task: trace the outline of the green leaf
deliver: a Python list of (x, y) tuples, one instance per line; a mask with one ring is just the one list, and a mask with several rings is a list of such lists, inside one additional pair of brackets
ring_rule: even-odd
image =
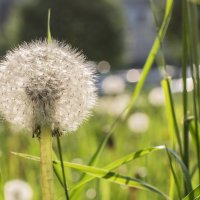
[[(181, 200), (181, 188), (179, 183), (179, 179), (178, 179), (176, 174), (172, 163), (172, 159), (168, 149), (166, 147), (166, 150), (169, 160), (170, 167), (173, 178), (174, 181), (172, 185), (173, 185), (173, 187), (176, 186), (176, 190), (179, 198)], [(172, 192), (172, 188), (171, 188), (172, 186), (170, 185), (170, 193)], [(173, 198), (174, 197), (174, 193), (172, 193)], [(175, 182), (175, 186), (174, 184)]]
[(180, 133), (178, 127), (175, 111), (174, 104), (171, 91), (170, 84), (170, 79), (169, 77), (163, 80), (162, 81), (162, 87), (164, 92), (166, 105), (167, 115), (169, 123), (170, 131), (171, 135), (172, 145), (174, 145), (175, 144), (174, 139), (176, 137), (178, 143), (179, 149), (180, 154), (182, 155), (182, 149)]
[[(61, 167), (56, 165), (55, 167), (53, 164), (53, 169), (56, 176), (59, 182), (64, 189), (65, 187), (65, 185), (63, 176)], [(53, 150), (53, 160), (58, 160), (58, 159), (55, 152)]]
[[(169, 200), (169, 197), (165, 194), (155, 187), (145, 182), (141, 181), (141, 180), (126, 176), (121, 175), (116, 173), (109, 170), (99, 168), (90, 166), (84, 165), (68, 162), (63, 162), (64, 166), (67, 167), (77, 170), (81, 172), (86, 173), (91, 176), (94, 176), (95, 178), (104, 179), (108, 181), (122, 185), (129, 186), (127, 187), (132, 187), (148, 191), (156, 193), (164, 198)], [(27, 155), (27, 154), (11, 152), (15, 155), (29, 159), (37, 161), (40, 161), (40, 158), (35, 156)], [(61, 165), (61, 162), (59, 161), (53, 161), (53, 164), (56, 165)]]
[(199, 200), (200, 198), (200, 186), (199, 184), (196, 188), (185, 197), (184, 196), (183, 200)]
[(67, 183), (66, 181), (64, 167), (63, 163), (62, 150), (60, 139), (59, 135), (58, 137), (57, 135), (57, 143), (59, 155), (61, 163), (62, 175), (63, 185), (62, 183), (65, 194), (66, 200), (69, 200), (69, 196), (67, 187)]
[(167, 151), (173, 156), (175, 160), (180, 166), (182, 170), (184, 177), (186, 189), (188, 192), (192, 191), (192, 185), (190, 176), (189, 172), (187, 168), (181, 159), (176, 152), (168, 148), (167, 147)]
[[(107, 170), (112, 170), (117, 168), (124, 164), (128, 164), (127, 163), (143, 156), (145, 156), (152, 152), (163, 149), (165, 149), (165, 146), (158, 146), (154, 147), (148, 148), (131, 153), (113, 162), (104, 167), (103, 168)], [(71, 192), (77, 189), (86, 183), (94, 179), (94, 177), (86, 177), (78, 183), (72, 188), (70, 190)]]

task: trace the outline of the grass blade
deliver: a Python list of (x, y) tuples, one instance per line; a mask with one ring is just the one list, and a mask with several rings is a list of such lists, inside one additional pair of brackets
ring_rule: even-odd
[(199, 44), (199, 39), (198, 20), (197, 5), (193, 4), (190, 2), (186, 1), (187, 17), (187, 22), (188, 28), (187, 32), (189, 57), (191, 74), (193, 82), (193, 104), (194, 116), (195, 128), (196, 148), (198, 164), (199, 181), (200, 183), (200, 152), (199, 133), (199, 127), (198, 122), (199, 124), (200, 106), (200, 96), (199, 69), (199, 48), (197, 44)]
[(186, 189), (188, 193), (192, 191), (192, 185), (189, 171), (188, 170), (184, 163), (181, 159), (176, 152), (168, 148), (167, 147), (167, 151), (171, 154), (170, 155), (174, 157), (175, 161), (180, 165), (182, 172), (184, 176), (185, 186), (186, 184)]
[[(155, 187), (147, 183), (137, 179), (130, 177), (121, 175), (116, 173), (109, 170), (104, 169), (90, 166), (78, 164), (77, 163), (63, 162), (64, 166), (67, 167), (77, 170), (81, 172), (86, 173), (91, 176), (93, 176), (96, 178), (104, 179), (108, 181), (122, 185), (129, 186), (127, 187), (132, 187), (156, 193), (161, 196), (165, 199), (169, 199), (169, 197), (165, 194)], [(29, 159), (36, 161), (40, 161), (40, 158), (38, 157), (25, 154), (12, 152), (15, 155)], [(61, 165), (61, 162), (59, 161), (53, 161), (53, 164), (56, 165)]]
[[(169, 199), (168, 196), (153, 186), (144, 182), (140, 180), (136, 179), (126, 176), (121, 175), (111, 171), (95, 167), (77, 164), (72, 163), (64, 162), (64, 166), (69, 167), (88, 174), (94, 176), (94, 177), (102, 179), (102, 178), (107, 180), (118, 184), (136, 188), (149, 191), (154, 192), (160, 195), (166, 199)], [(60, 161), (53, 161), (55, 165), (56, 164), (60, 164)]]
[[(127, 163), (143, 156), (145, 156), (152, 152), (163, 149), (166, 147), (164, 146), (156, 146), (158, 147), (154, 147), (141, 150), (134, 152), (123, 157), (111, 163), (104, 167), (103, 168), (107, 170), (113, 170), (119, 167), (124, 164), (128, 164)], [(70, 189), (71, 193), (72, 192), (75, 190), (76, 190), (83, 185), (94, 179), (93, 177), (88, 177), (84, 179), (80, 181), (80, 182)]]
[(184, 196), (183, 200), (199, 200), (200, 198), (200, 185), (198, 186), (185, 197)]
[(176, 137), (178, 144), (180, 154), (182, 155), (182, 150), (181, 139), (177, 122), (175, 111), (174, 104), (171, 91), (170, 84), (170, 80), (171, 79), (167, 78), (163, 80), (162, 81), (162, 87), (164, 92), (166, 105), (167, 115), (169, 123), (170, 130), (172, 142), (173, 146), (175, 144), (174, 139), (174, 137)]
[(187, 83), (187, 58), (188, 60), (187, 54), (188, 50), (187, 35), (188, 24), (187, 23), (187, 13), (186, 0), (183, 0), (182, 3), (182, 33), (183, 37), (182, 44), (182, 69), (183, 87), (182, 97), (183, 99), (183, 143), (184, 154), (183, 156), (184, 162), (187, 168), (189, 169), (189, 130), (187, 117), (188, 107), (188, 102)]
[[(62, 172), (60, 166), (54, 166), (53, 164), (53, 169), (56, 176), (59, 182), (63, 188), (65, 187), (64, 184), (65, 186), (63, 177), (62, 175)], [(53, 160), (58, 160), (58, 159), (54, 151), (53, 152)]]
[(181, 200), (181, 190), (179, 182), (177, 177), (173, 166), (171, 157), (169, 152), (167, 148), (166, 149), (166, 150), (168, 157), (170, 165), (172, 175), (174, 179), (175, 184), (177, 189), (177, 193), (180, 200)]
[(62, 174), (63, 182), (63, 186), (65, 194), (66, 200), (69, 200), (69, 198), (67, 186), (65, 175), (64, 167), (63, 162), (62, 151), (61, 147), (60, 138), (59, 137), (61, 136), (57, 136), (57, 144), (59, 152), (59, 155), (61, 163)]
[(51, 13), (51, 9), (48, 9), (48, 16), (47, 29), (47, 39), (48, 43), (51, 43), (52, 41), (50, 27), (50, 21)]

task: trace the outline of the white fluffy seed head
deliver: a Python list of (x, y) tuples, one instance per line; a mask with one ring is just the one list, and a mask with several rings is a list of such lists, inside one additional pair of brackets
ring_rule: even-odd
[(0, 64), (0, 110), (6, 119), (13, 124), (17, 125), (22, 128), (32, 129), (34, 131), (37, 127), (48, 126), (52, 128), (52, 130), (59, 130), (63, 132), (70, 132), (76, 130), (77, 128), (84, 119), (88, 117), (91, 109), (95, 105), (96, 96), (94, 78), (94, 70), (89, 62), (86, 61), (83, 55), (73, 49), (69, 46), (54, 40), (49, 44), (45, 41), (39, 41), (28, 43), (30, 44), (25, 43), (12, 51), (8, 52), (5, 58)]
[(6, 183), (4, 186), (5, 200), (32, 200), (33, 194), (33, 193), (32, 189), (28, 183), (22, 180), (14, 179), (16, 180), (11, 180), (7, 182)]

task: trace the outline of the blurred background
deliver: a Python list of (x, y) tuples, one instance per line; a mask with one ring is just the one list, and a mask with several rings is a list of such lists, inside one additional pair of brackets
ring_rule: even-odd
[[(154, 40), (156, 36), (156, 32), (162, 20), (164, 12), (165, 4), (165, 0), (156, 0), (151, 4), (149, 0), (88, 0), (84, 1), (78, 0), (59, 0), (55, 1), (45, 0), (0, 0), (0, 47), (1, 55), (4, 55), (7, 49), (11, 48), (23, 41), (29, 41), (35, 39), (46, 38), (47, 11), (50, 7), (52, 11), (51, 24), (52, 36), (57, 39), (66, 41), (76, 48), (83, 51), (87, 55), (88, 59), (98, 63), (104, 60), (108, 62), (112, 70), (117, 69), (125, 69), (135, 67), (141, 68), (148, 54)], [(179, 59), (181, 54), (180, 47), (181, 31), (180, 27), (181, 17), (181, 11), (177, 12), (181, 5), (179, 1), (175, 1), (173, 16), (167, 35), (165, 42), (166, 57), (170, 65), (180, 65)], [(156, 24), (152, 12), (152, 8), (156, 14)]]
[[(141, 71), (162, 22), (165, 6), (165, 0), (156, 0), (152, 2), (148, 0), (24, 0), (0, 0), (0, 56), (4, 56), (6, 51), (13, 48), (22, 42), (45, 38), (47, 33), (47, 16), (48, 8), (51, 8), (51, 33), (53, 38), (69, 43), (75, 48), (83, 52), (96, 67), (99, 77), (97, 84), (99, 96), (99, 100), (93, 115), (76, 133), (63, 138), (64, 160), (87, 164), (112, 123), (130, 101), (132, 91), (140, 78)], [(136, 106), (126, 123), (121, 123), (114, 136), (110, 139), (100, 164), (102, 166), (126, 154), (139, 149), (156, 145), (165, 144), (169, 142), (168, 124), (164, 106), (164, 98), (160, 82), (163, 76), (159, 69), (159, 65), (155, 62), (151, 71), (147, 78), (145, 87)], [(15, 179), (24, 179), (30, 184), (34, 191), (33, 199), (37, 200), (41, 198), (38, 186), (39, 177), (35, 176), (37, 170), (39, 174), (38, 164), (12, 156), (9, 151), (25, 152), (29, 154), (38, 155), (39, 151), (38, 141), (31, 138), (30, 134), (17, 133), (13, 135), (9, 125), (5, 124), (0, 126), (0, 166), (4, 174), (4, 181)], [(175, 1), (171, 21), (163, 45), (163, 50), (167, 64), (166, 68), (168, 73), (172, 78), (172, 91), (175, 95), (175, 100), (178, 119), (182, 120), (181, 105), (182, 82), (180, 69), (181, 65), (181, 8), (180, 1)], [(158, 153), (149, 157), (121, 167), (117, 171), (149, 182), (165, 192), (169, 183), (169, 168), (167, 158), (158, 160), (163, 157), (164, 153)], [(132, 200), (141, 199), (160, 199), (156, 195), (134, 189), (123, 187), (103, 181), (99, 182), (95, 181), (87, 186), (82, 191), (80, 199), (111, 199), (115, 200), (128, 199)], [(67, 174), (69, 185), (78, 183), (80, 175), (76, 171), (68, 170)], [(192, 81), (188, 72), (188, 92), (193, 90)], [(57, 194), (62, 199), (63, 192), (56, 182)], [(167, 170), (164, 175), (162, 169)]]
[[(53, 38), (69, 43), (75, 48), (82, 51), (86, 55), (88, 59), (95, 63), (98, 71), (101, 74), (98, 85), (100, 93), (104, 93), (103, 79), (111, 74), (117, 75), (127, 87), (127, 83), (133, 83), (139, 80), (140, 71), (147, 57), (162, 21), (164, 12), (165, 4), (165, 0), (155, 0), (152, 2), (148, 0), (87, 0), (83, 2), (82, 0), (59, 0), (55, 1), (45, 0), (0, 0), (0, 55), (3, 56), (8, 49), (12, 49), (17, 45), (25, 41), (29, 41), (46, 37), (47, 17), (48, 8), (51, 8), (51, 30)], [(167, 72), (173, 77), (178, 78), (180, 74), (179, 70), (181, 62), (181, 13), (180, 9), (181, 5), (179, 1), (175, 1), (173, 13), (173, 17), (170, 23), (163, 46), (163, 50), (165, 54), (165, 58), (167, 63)], [(155, 62), (154, 67), (148, 78), (149, 82), (153, 84), (159, 84), (161, 77)]]

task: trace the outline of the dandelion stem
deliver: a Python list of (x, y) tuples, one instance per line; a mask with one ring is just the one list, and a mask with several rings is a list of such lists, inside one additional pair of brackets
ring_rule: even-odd
[(51, 130), (47, 128), (43, 128), (40, 135), (40, 147), (41, 165), (41, 181), (42, 195), (42, 199), (45, 200), (53, 200), (53, 177), (52, 158), (52, 137)]

